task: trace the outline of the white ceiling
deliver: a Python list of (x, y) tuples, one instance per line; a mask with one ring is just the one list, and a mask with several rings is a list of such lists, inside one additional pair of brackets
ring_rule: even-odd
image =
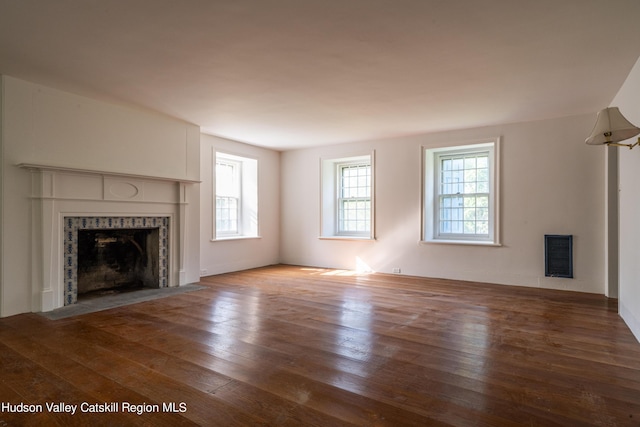
[(286, 149), (590, 113), (608, 105), (640, 55), (640, 0), (160, 0), (0, 0), (0, 73), (90, 97), (152, 109), (200, 125), (202, 132), (266, 147)]

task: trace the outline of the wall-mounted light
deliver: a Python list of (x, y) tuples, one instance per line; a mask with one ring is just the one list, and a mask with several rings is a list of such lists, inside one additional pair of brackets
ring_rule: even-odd
[(626, 140), (640, 134), (640, 129), (631, 123), (622, 115), (617, 107), (609, 107), (602, 110), (598, 113), (596, 123), (592, 132), (589, 137), (585, 140), (586, 144), (593, 145), (623, 146), (631, 149), (640, 143), (640, 138), (634, 144), (620, 144), (617, 142)]

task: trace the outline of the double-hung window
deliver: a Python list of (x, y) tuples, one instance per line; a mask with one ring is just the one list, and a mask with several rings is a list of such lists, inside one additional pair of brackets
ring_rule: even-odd
[(369, 161), (364, 162), (342, 163), (337, 163), (338, 183), (338, 200), (337, 219), (338, 227), (337, 234), (342, 235), (369, 235), (371, 228), (371, 165)]
[(236, 235), (240, 233), (240, 226), (239, 222), (241, 203), (241, 173), (242, 163), (219, 156), (216, 161), (216, 231), (217, 235)]
[(374, 193), (373, 178), (373, 154), (368, 155), (322, 160), (322, 218), (321, 237), (329, 238), (337, 237), (373, 239), (374, 233), (373, 226), (374, 208), (373, 197)]
[(215, 152), (215, 218), (214, 239), (223, 239), (249, 237), (257, 237), (258, 235), (257, 160), (250, 158), (219, 152)]
[(499, 244), (498, 209), (498, 150), (498, 139), (487, 142), (461, 146), (425, 149), (424, 156), (424, 172), (423, 240), (462, 243)]

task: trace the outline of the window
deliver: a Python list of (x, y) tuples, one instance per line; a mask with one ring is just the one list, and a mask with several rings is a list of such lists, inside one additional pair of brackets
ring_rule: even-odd
[(438, 226), (437, 232), (439, 236), (472, 236), (486, 239), (489, 235), (489, 199), (490, 195), (489, 186), (489, 153), (485, 151), (479, 152), (437, 155), (437, 166), (439, 170), (437, 183), (436, 214)]
[(337, 165), (338, 179), (338, 209), (337, 213), (338, 221), (338, 234), (366, 235), (370, 233), (371, 220), (371, 165), (368, 161), (364, 163), (341, 163)]
[(241, 186), (240, 174), (241, 170), (241, 163), (223, 158), (219, 158), (216, 162), (216, 208), (215, 212), (216, 224), (216, 231), (217, 235), (232, 234), (238, 234), (240, 229), (238, 222), (239, 218)]
[(498, 139), (488, 142), (452, 147), (425, 149), (424, 158), (425, 179), (424, 184), (423, 229), (423, 240), (463, 243), (499, 244), (497, 220), (498, 193), (497, 188), (498, 172), (497, 157)]
[(322, 160), (322, 218), (321, 237), (330, 238), (356, 238), (373, 239), (374, 234), (373, 223), (373, 154), (368, 155)]
[(214, 239), (241, 237), (254, 237), (258, 236), (257, 217), (257, 160), (223, 153), (215, 152), (215, 232)]

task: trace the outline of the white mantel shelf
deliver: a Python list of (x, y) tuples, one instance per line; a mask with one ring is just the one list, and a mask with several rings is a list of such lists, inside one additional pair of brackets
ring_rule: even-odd
[(179, 178), (162, 177), (146, 175), (115, 172), (103, 171), (59, 166), (24, 163), (22, 163), (15, 165), (18, 167), (31, 170), (43, 171), (60, 172), (106, 176), (136, 179), (141, 179), (161, 181), (174, 182), (189, 184), (198, 184), (202, 181)]

